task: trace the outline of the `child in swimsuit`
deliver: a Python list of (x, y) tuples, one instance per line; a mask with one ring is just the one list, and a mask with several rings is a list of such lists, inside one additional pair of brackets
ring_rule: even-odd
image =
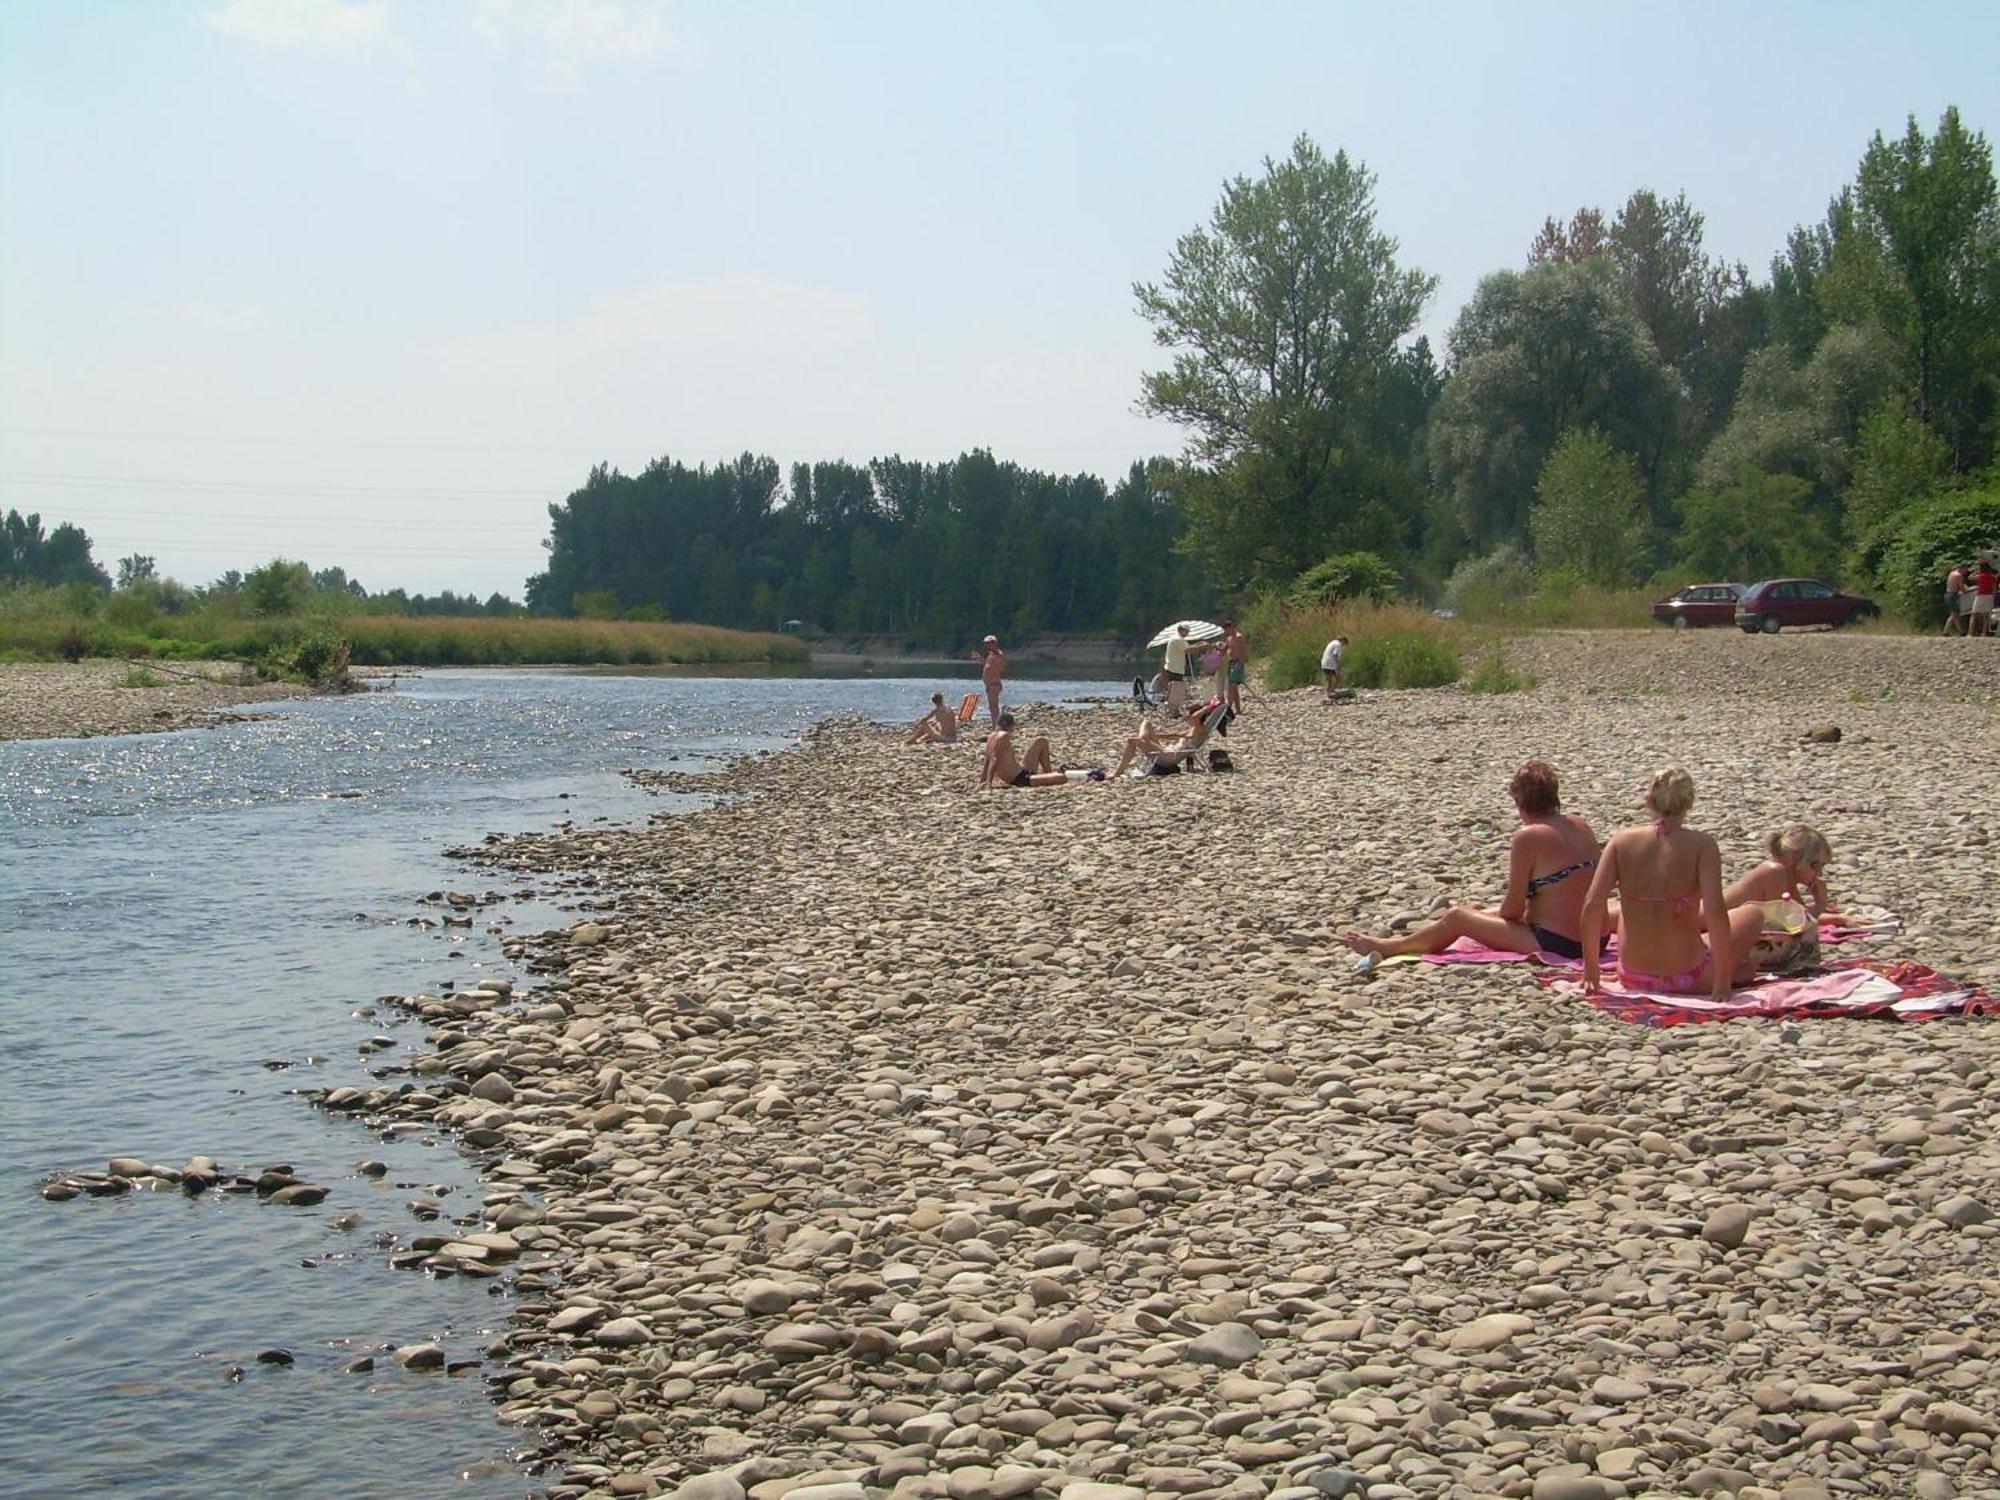
[(1734, 913), (1749, 906), (1761, 912), (1759, 928), (1738, 967), (1739, 980), (1757, 972), (1790, 973), (1818, 965), (1820, 923), (1845, 920), (1841, 913), (1831, 910), (1823, 874), (1833, 855), (1823, 835), (1809, 825), (1795, 824), (1771, 834), (1767, 842), (1768, 858), (1725, 891), (1725, 905), (1730, 908), (1732, 927), (1740, 920)]

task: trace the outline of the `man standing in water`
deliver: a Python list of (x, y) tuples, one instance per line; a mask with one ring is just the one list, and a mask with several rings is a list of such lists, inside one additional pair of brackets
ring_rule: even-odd
[(1228, 709), (1235, 714), (1241, 714), (1241, 689), (1246, 679), (1249, 650), (1247, 639), (1232, 621), (1225, 620), (1222, 624), (1224, 632), (1223, 650), (1226, 661), (1227, 688), (1226, 699)]
[(996, 636), (989, 634), (984, 638), (983, 647), (970, 653), (970, 659), (981, 662), (981, 675), (987, 698), (990, 724), (997, 727), (999, 722), (1002, 685), (1008, 666), (1008, 660)]

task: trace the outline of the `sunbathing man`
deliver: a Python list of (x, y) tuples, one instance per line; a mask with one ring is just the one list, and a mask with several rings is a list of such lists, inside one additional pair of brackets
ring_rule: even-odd
[(1068, 776), (1054, 767), (1047, 737), (1037, 737), (1030, 744), (1024, 757), (1017, 757), (1012, 740), (1015, 721), (1011, 711), (999, 714), (997, 728), (987, 736), (978, 785), (980, 789), (998, 789), (1008, 787), (1048, 787), (1068, 784)]
[(932, 697), (932, 708), (916, 722), (905, 743), (912, 745), (928, 743), (954, 744), (958, 739), (958, 722), (956, 714), (946, 703), (942, 692), (933, 692)]
[(1113, 778), (1120, 776), (1143, 754), (1160, 759), (1177, 759), (1201, 748), (1226, 709), (1220, 699), (1212, 699), (1207, 703), (1190, 711), (1187, 732), (1177, 737), (1170, 737), (1155, 728), (1149, 719), (1142, 719), (1139, 733), (1126, 739), (1121, 760), (1112, 774)]

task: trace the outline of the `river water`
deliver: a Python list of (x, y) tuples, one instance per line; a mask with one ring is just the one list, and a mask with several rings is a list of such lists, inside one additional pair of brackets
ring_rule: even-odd
[[(0, 1409), (0, 1489), (22, 1497), (111, 1490), (146, 1496), (522, 1496), (535, 1482), (513, 1459), (527, 1438), (493, 1419), (480, 1378), (405, 1373), (382, 1346), (432, 1340), (470, 1360), (505, 1327), (510, 1305), (501, 1284), (391, 1270), (390, 1251), (429, 1229), (408, 1206), (427, 1197), (452, 1216), (476, 1213), (479, 1185), (447, 1141), (379, 1135), (311, 1108), (292, 1091), (374, 1081), (368, 1071), (408, 1058), (421, 1036), (375, 999), (514, 973), (489, 927), (528, 932), (574, 920), (505, 877), (442, 856), (489, 833), (641, 819), (700, 799), (643, 793), (618, 773), (630, 765), (695, 768), (790, 741), (831, 714), (913, 720), (932, 684), (888, 679), (738, 678), (437, 670), (366, 695), (265, 705), (254, 721), (148, 736), (0, 744)], [(113, 1154), (177, 1166), (196, 1153), (235, 1167), (282, 1164), (334, 1191), (320, 1206), (284, 1209), (247, 1197), (150, 1193), (46, 1203), (38, 1189), (52, 1171), (102, 1168)], [(471, 930), (411, 923), (443, 912), (425, 894), (502, 888), (509, 900), (477, 909)], [(1070, 702), (1128, 691), (1121, 682), (1010, 683), (1010, 701)], [(343, 1373), (366, 1353), (379, 1356), (373, 1373)], [(356, 1173), (370, 1159), (388, 1165), (380, 1179)], [(290, 1366), (256, 1362), (282, 1348)]]

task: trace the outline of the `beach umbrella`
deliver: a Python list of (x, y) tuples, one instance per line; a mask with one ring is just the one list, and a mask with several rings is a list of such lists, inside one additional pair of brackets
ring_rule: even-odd
[(1177, 633), (1181, 626), (1187, 626), (1189, 641), (1202, 641), (1220, 638), (1224, 633), (1221, 627), (1211, 622), (1190, 619), (1171, 624), (1159, 631), (1147, 644), (1148, 649), (1162, 646)]

